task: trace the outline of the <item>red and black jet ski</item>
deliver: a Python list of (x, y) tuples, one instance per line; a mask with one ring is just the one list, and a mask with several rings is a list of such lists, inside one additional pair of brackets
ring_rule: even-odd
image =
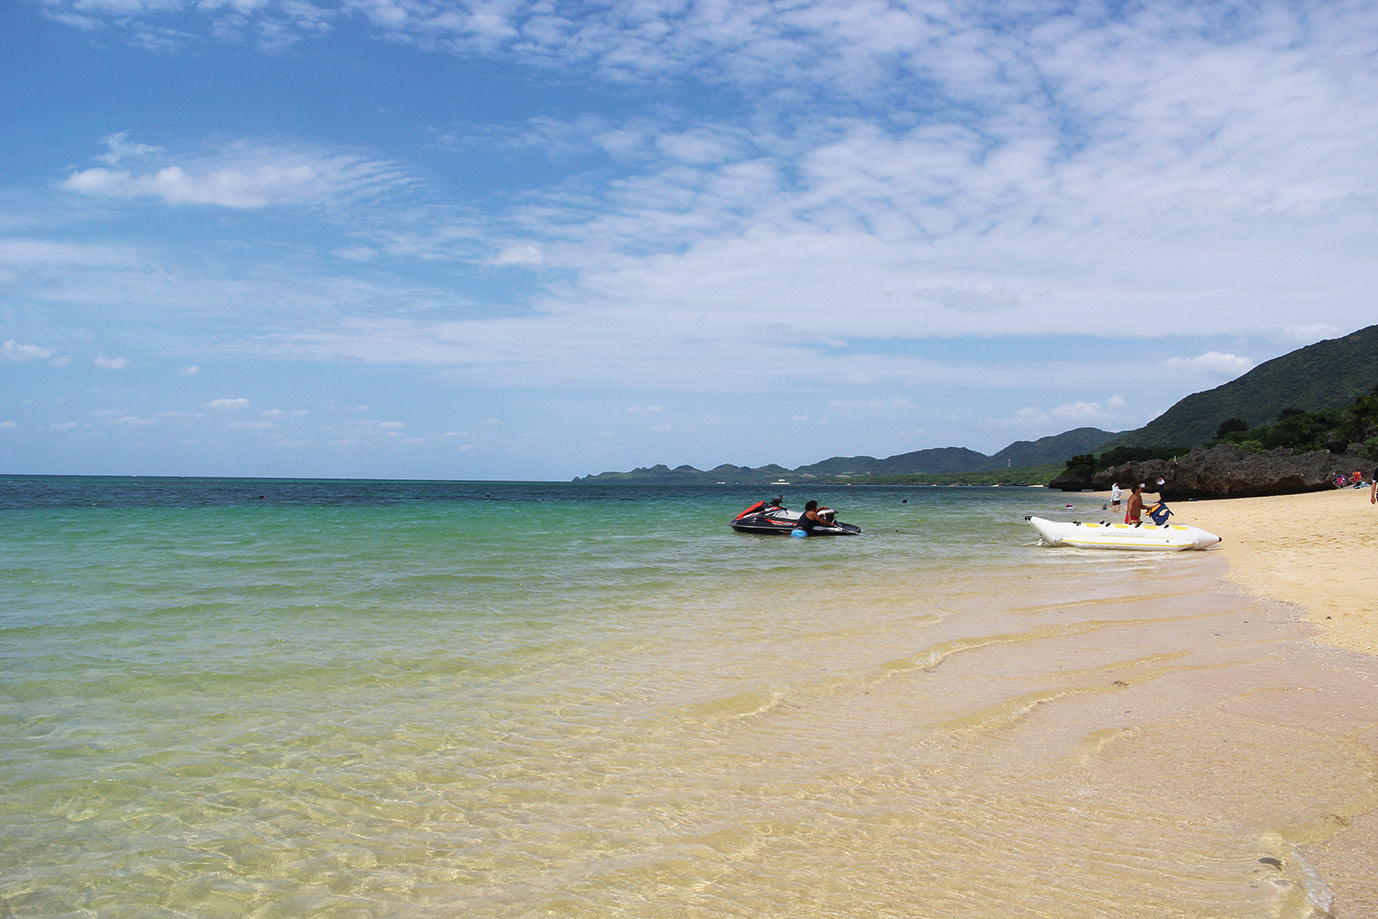
[[(778, 496), (770, 501), (759, 501), (741, 512), (728, 523), (736, 532), (790, 536), (798, 528), (797, 523), (802, 514), (796, 511), (790, 511), (781, 504), (782, 498)], [(819, 515), (832, 524), (826, 527), (815, 527), (807, 534), (800, 530), (802, 535), (860, 535), (860, 527), (835, 520), (835, 510), (821, 506), (818, 510)]]

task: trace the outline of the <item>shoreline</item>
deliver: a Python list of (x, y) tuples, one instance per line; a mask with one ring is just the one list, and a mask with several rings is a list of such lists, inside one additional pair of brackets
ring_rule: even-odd
[(1174, 513), (1173, 522), (1197, 526), (1223, 537), (1221, 547), (1209, 551), (1222, 553), (1226, 561), (1225, 579), (1254, 595), (1299, 606), (1320, 643), (1378, 657), (1378, 565), (1378, 508), (1371, 504), (1368, 487), (1282, 496), (1168, 502)]
[[(1298, 495), (1190, 501), (1172, 504), (1175, 522), (1198, 526), (1223, 537), (1221, 547), (1208, 551), (1224, 553), (1226, 581), (1260, 599), (1283, 602), (1299, 610), (1317, 645), (1378, 658), (1378, 568), (1373, 564), (1378, 546), (1378, 508), (1371, 503), (1369, 488), (1316, 492)], [(1324, 915), (1378, 915), (1378, 809), (1333, 818), (1336, 832), (1300, 847), (1331, 890), (1336, 902), (1325, 905)], [(1378, 756), (1378, 731), (1361, 718), (1347, 741)], [(1332, 698), (1326, 704), (1344, 709), (1348, 703)]]

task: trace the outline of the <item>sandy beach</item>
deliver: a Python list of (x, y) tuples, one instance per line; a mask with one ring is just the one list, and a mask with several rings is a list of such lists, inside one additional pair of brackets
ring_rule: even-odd
[[(1174, 504), (1175, 521), (1199, 526), (1224, 537), (1220, 550), (1228, 561), (1227, 578), (1254, 595), (1293, 604), (1315, 627), (1315, 640), (1332, 647), (1378, 656), (1378, 527), (1378, 507), (1371, 503), (1369, 488), (1272, 497), (1184, 502)], [(1307, 848), (1307, 857), (1326, 875), (1336, 894), (1335, 915), (1378, 917), (1378, 813), (1371, 811), (1348, 819), (1333, 837)], [(1352, 740), (1378, 752), (1378, 735), (1363, 730)]]
[(1378, 536), (1378, 507), (1371, 503), (1369, 488), (1283, 496), (1169, 503), (1174, 512), (1173, 522), (1199, 526), (1224, 538), (1219, 551), (1228, 561), (1228, 578), (1253, 594), (1298, 605), (1316, 626), (1316, 639), (1336, 647), (1378, 655)]

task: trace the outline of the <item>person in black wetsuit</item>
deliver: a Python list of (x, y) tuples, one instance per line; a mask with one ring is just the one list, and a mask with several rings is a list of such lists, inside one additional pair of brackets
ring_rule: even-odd
[(794, 526), (808, 533), (812, 533), (814, 529), (821, 527), (831, 527), (832, 523), (821, 516), (818, 511), (818, 501), (812, 499), (806, 503), (804, 512)]

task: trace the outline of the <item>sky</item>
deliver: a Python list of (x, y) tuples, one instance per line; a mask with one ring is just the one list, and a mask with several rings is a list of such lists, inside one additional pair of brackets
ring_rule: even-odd
[(845, 0), (6, 0), (0, 3), (0, 473), (558, 480), (645, 465), (797, 464), (957, 445), (985, 452), (1075, 428), (1136, 429), (1188, 394), (1217, 386), (1276, 356), (1378, 321), (1378, 4), (1361, 0)]

